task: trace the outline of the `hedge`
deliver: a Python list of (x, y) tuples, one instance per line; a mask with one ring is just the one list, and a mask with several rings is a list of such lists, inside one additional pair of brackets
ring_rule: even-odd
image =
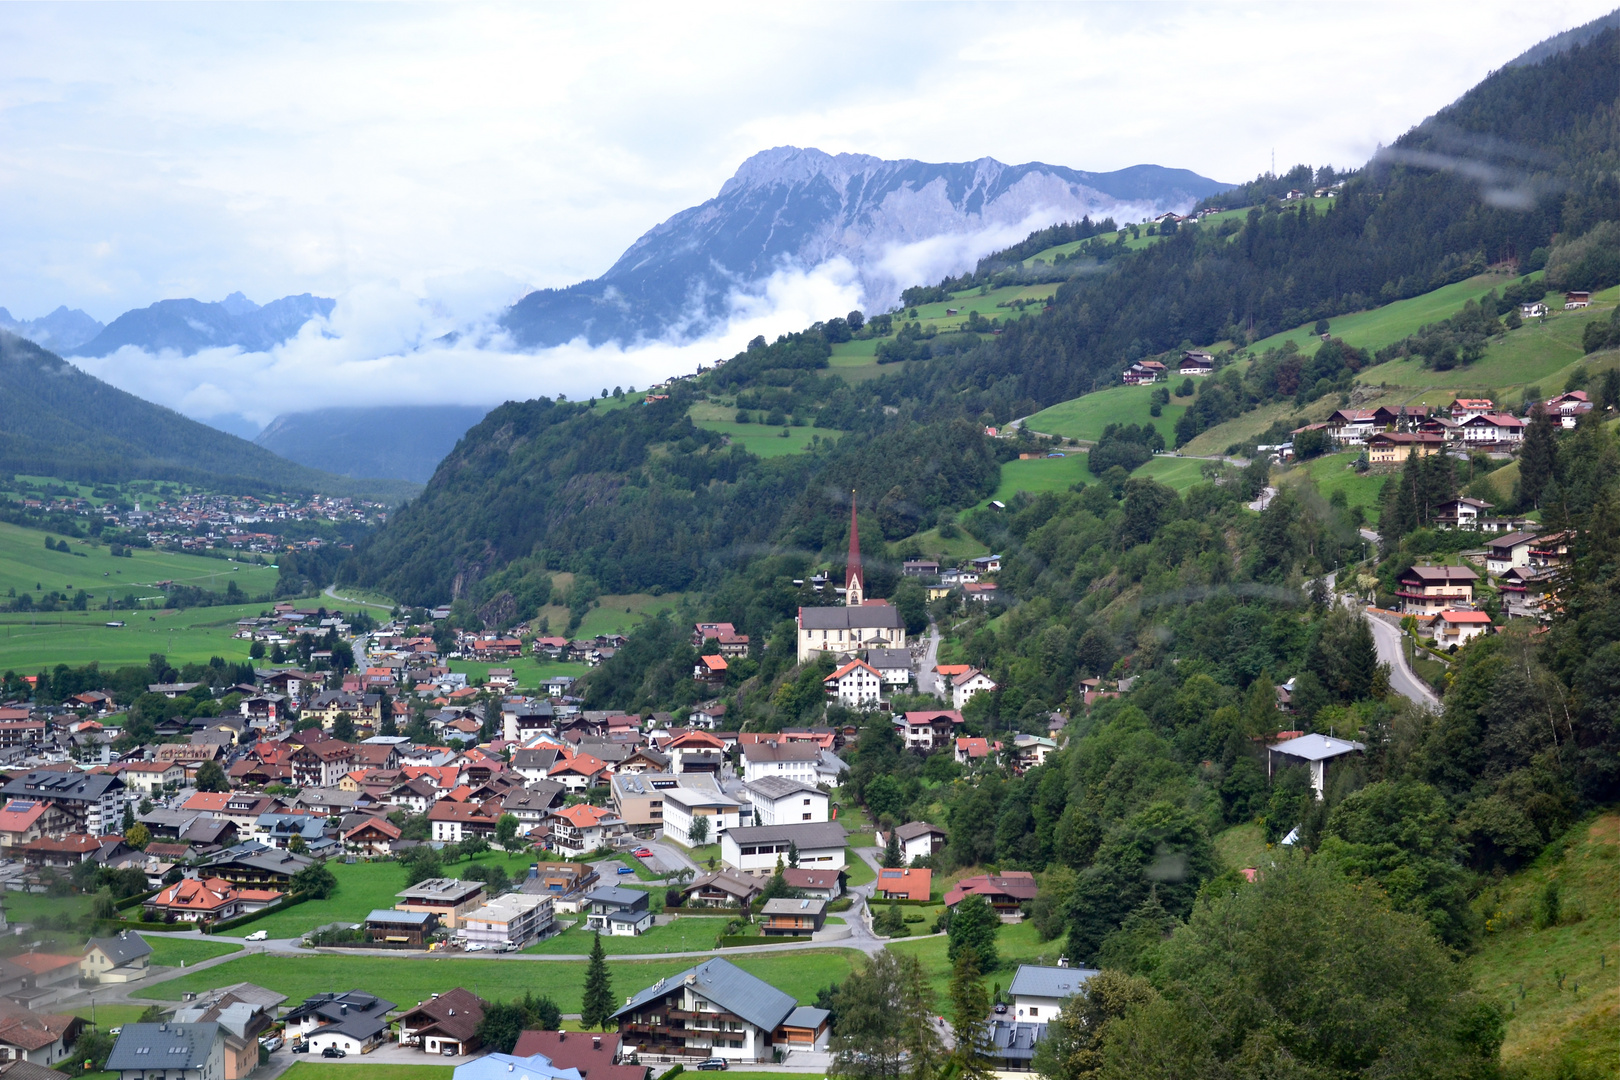
[(681, 1064), (677, 1064), (662, 1074), (657, 1080), (672, 1080), (684, 1072), (686, 1068)]
[(744, 912), (739, 908), (704, 908), (687, 906), (671, 907), (666, 906), (663, 911), (667, 914), (694, 916), (741, 916)]
[(811, 942), (813, 938), (806, 936), (772, 936), (723, 935), (718, 940), (717, 948), (726, 948), (756, 945), (806, 943)]
[(192, 929), (197, 924), (191, 923), (178, 923), (174, 924), (136, 920), (120, 920), (116, 925), (116, 929), (123, 930), (158, 932), (180, 932)]
[(162, 891), (163, 887), (161, 886), (157, 889), (149, 890), (118, 901), (115, 905), (115, 909), (121, 911), (141, 905), (148, 899)]
[(278, 903), (230, 920), (209, 924), (204, 933), (217, 933), (249, 924), (273, 913), (279, 913), (312, 899), (308, 894), (283, 900)]
[(876, 896), (868, 898), (868, 907), (874, 909), (885, 907), (892, 904), (897, 904), (901, 906), (938, 906), (944, 902), (938, 899), (919, 900), (905, 899), (886, 899)]

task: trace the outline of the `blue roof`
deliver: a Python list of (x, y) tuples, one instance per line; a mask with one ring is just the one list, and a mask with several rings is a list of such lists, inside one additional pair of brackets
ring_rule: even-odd
[(455, 1067), (452, 1080), (582, 1080), (578, 1069), (557, 1069), (545, 1055), (539, 1054), (523, 1057), (508, 1054), (493, 1053)]

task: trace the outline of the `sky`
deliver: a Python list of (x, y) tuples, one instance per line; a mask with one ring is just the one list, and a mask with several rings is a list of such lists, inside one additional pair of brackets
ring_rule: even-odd
[[(405, 384), (431, 383), (436, 365), (482, 361), (420, 346), (445, 326), (475, 325), (529, 290), (597, 276), (642, 232), (679, 210), (709, 198), (750, 153), (783, 144), (946, 162), (989, 156), (1106, 171), (1148, 161), (1234, 182), (1298, 162), (1354, 166), (1529, 46), (1608, 11), (1604, 2), (1552, 0), (1538, 4), (720, 4), (458, 5), (364, 4), (0, 4), (0, 147), (0, 306), (29, 319), (65, 303), (103, 320), (171, 296), (217, 300), (238, 289), (259, 302), (304, 291), (338, 298), (350, 326), (389, 327), (353, 345), (346, 363), (388, 346), (422, 354)], [(600, 355), (575, 349), (526, 365), (507, 356), (472, 380), (483, 394), (521, 368), (523, 393), (594, 378)], [(802, 303), (842, 303), (839, 268), (814, 280), (780, 283), (781, 311), (742, 310), (738, 320), (790, 329)], [(150, 394), (160, 358), (126, 358), (100, 375)], [(339, 398), (365, 383), (308, 381), (322, 358), (304, 353), (298, 393)], [(174, 386), (235, 379), (229, 357), (205, 358)], [(690, 361), (691, 355), (609, 359), (630, 373)], [(243, 394), (226, 384), (212, 407), (243, 406)]]

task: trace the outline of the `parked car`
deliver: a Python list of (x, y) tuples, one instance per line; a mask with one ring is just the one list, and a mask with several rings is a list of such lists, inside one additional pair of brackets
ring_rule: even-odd
[(711, 1057), (699, 1063), (696, 1068), (702, 1071), (725, 1071), (729, 1069), (729, 1064), (726, 1059), (719, 1057)]
[(284, 1041), (280, 1035), (273, 1033), (261, 1037), (259, 1041), (266, 1051), (272, 1053), (281, 1048), (284, 1043)]
[(627, 875), (634, 874), (634, 868), (628, 866), (620, 865), (616, 871), (618, 875)]
[(471, 953), (483, 951), (486, 947), (482, 944), (476, 943), (471, 943), (466, 945), (464, 951), (468, 953)]
[(322, 1054), (323, 1058), (342, 1058), (347, 1056), (345, 1050), (335, 1045), (330, 1045), (323, 1049)]
[(640, 859), (644, 859), (652, 857), (653, 853), (648, 847), (642, 847), (637, 849), (633, 852), (634, 856)]
[(310, 1047), (306, 1041), (295, 1041), (290, 1048), (290, 1052), (294, 1054), (309, 1053)]
[(267, 940), (268, 936), (267, 930), (260, 930), (246, 936), (245, 940), (254, 942)]

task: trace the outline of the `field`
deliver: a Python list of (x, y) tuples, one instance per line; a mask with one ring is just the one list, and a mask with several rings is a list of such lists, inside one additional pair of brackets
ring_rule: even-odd
[(991, 499), (1007, 501), (1017, 492), (1067, 491), (1074, 483), (1092, 483), (1097, 481), (1087, 470), (1087, 455), (1082, 452), (1070, 452), (1064, 458), (1043, 458), (1007, 461), (1001, 465), (1000, 482)]
[[(1022, 963), (1053, 965), (1064, 952), (1064, 937), (1042, 943), (1032, 922), (1002, 925), (997, 933), (996, 947), (1000, 957), (1000, 967), (994, 971), (985, 973), (986, 983), (999, 984), (1004, 989), (1009, 985), (1018, 965)], [(947, 939), (943, 936), (929, 936), (916, 939), (902, 939), (887, 947), (898, 953), (915, 955), (923, 962), (941, 1009), (948, 1003), (948, 987), (951, 971), (947, 956)], [(930, 924), (919, 924), (926, 932)]]
[(1229, 827), (1213, 837), (1214, 847), (1224, 869), (1241, 869), (1247, 867), (1259, 867), (1266, 855), (1267, 847), (1262, 826), (1252, 823)]
[[(285, 911), (269, 915), (243, 927), (242, 934), (265, 930), (270, 938), (294, 938), (324, 924), (335, 922), (360, 923), (373, 909), (394, 907), (396, 893), (406, 887), (404, 867), (394, 862), (360, 862), (349, 864), (334, 861), (327, 864), (338, 881), (337, 891), (330, 899), (305, 903)], [(534, 856), (526, 853), (509, 854), (492, 851), (476, 857), (474, 863), (502, 865), (513, 878), (525, 873)], [(464, 861), (446, 866), (446, 876), (460, 878), (472, 863)]]
[(0, 904), (9, 922), (33, 923), (48, 915), (56, 917), (66, 914), (75, 919), (88, 915), (90, 907), (90, 897), (83, 895), (63, 897), (51, 897), (44, 893), (33, 893), (7, 890), (0, 894)]
[(236, 943), (173, 937), (162, 934), (152, 933), (141, 935), (152, 948), (150, 964), (171, 967), (190, 966), (203, 961), (240, 951), (244, 947)]
[(989, 553), (988, 548), (967, 533), (959, 530), (956, 536), (948, 539), (940, 536), (937, 528), (918, 534), (915, 538), (922, 553), (929, 556), (961, 560), (975, 557)]
[[(1511, 275), (1486, 273), (1407, 299), (1398, 301), (1365, 311), (1339, 316), (1329, 320), (1331, 334), (1358, 348), (1377, 349), (1415, 333), (1422, 326), (1452, 316), (1470, 299), (1477, 300), (1493, 289), (1499, 290), (1518, 279)], [(1314, 322), (1261, 339), (1248, 348), (1257, 355), (1292, 340), (1303, 349), (1310, 350), (1319, 340), (1314, 333)]]
[[(1614, 1076), (1617, 1065), (1616, 1030), (1620, 1030), (1620, 935), (1615, 934), (1620, 908), (1615, 883), (1620, 872), (1620, 816), (1612, 812), (1576, 826), (1530, 867), (1482, 895), (1480, 904), (1489, 922), (1481, 947), (1467, 960), (1477, 987), (1509, 1011), (1503, 1059), (1508, 1066), (1533, 1066), (1544, 1070), (1533, 1075)], [(1559, 886), (1561, 915), (1556, 924), (1536, 930), (1532, 914), (1536, 900), (1553, 881)]]
[(1343, 491), (1350, 507), (1362, 506), (1370, 524), (1376, 524), (1381, 510), (1380, 496), (1387, 475), (1369, 472), (1358, 474), (1349, 467), (1360, 456), (1354, 452), (1345, 452), (1316, 458), (1282, 474), (1283, 482), (1297, 482), (1307, 480), (1315, 485), (1323, 498), (1330, 498), (1335, 491)]
[(1192, 487), (1203, 481), (1202, 470), (1206, 462), (1198, 459), (1162, 456), (1151, 460), (1133, 472), (1133, 476), (1150, 478), (1173, 489), (1180, 494), (1184, 494)]
[[(105, 667), (147, 663), (150, 653), (164, 653), (172, 664), (207, 661), (212, 655), (239, 662), (248, 660), (249, 641), (234, 638), (236, 619), (263, 614), (268, 605), (243, 605), (154, 611), (19, 613), (0, 614), (0, 670), (13, 669), (29, 673), (59, 663), (81, 665), (97, 660)], [(121, 620), (127, 624), (121, 628), (105, 627), (108, 620)]]
[[(1104, 428), (1111, 423), (1150, 424), (1165, 438), (1167, 447), (1174, 444), (1174, 427), (1191, 399), (1172, 397), (1171, 404), (1164, 407), (1162, 416), (1154, 418), (1149, 413), (1151, 393), (1162, 386), (1116, 386), (1057, 404), (1031, 416), (1024, 423), (1029, 430), (1089, 442), (1099, 439)], [(1172, 389), (1179, 385), (1180, 379), (1172, 379), (1168, 386)]]
[[(610, 955), (700, 951), (714, 948), (715, 939), (724, 929), (728, 920), (724, 918), (680, 916), (669, 924), (654, 927), (639, 937), (610, 936), (602, 939), (604, 952)], [(585, 955), (591, 951), (593, 934), (583, 929), (582, 924), (576, 926), (523, 951), (530, 953), (548, 955)]]
[[(484, 681), (491, 668), (506, 667), (512, 669), (520, 688), (536, 688), (542, 680), (561, 675), (580, 676), (588, 669), (583, 662), (541, 661), (531, 656), (526, 656), (520, 659), (502, 662), (486, 662), (455, 660), (447, 661), (451, 672), (467, 674), (472, 681)], [(562, 627), (556, 627), (557, 632), (561, 633)]]
[[(585, 962), (543, 960), (266, 954), (235, 960), (146, 987), (144, 995), (160, 1000), (178, 1000), (184, 992), (205, 990), (247, 980), (288, 995), (292, 1004), (318, 992), (353, 987), (377, 993), (397, 1002), (417, 1001), (459, 985), (488, 999), (507, 1000), (529, 991), (551, 996), (566, 1014), (579, 1012)], [(732, 956), (731, 962), (805, 1003), (812, 1002), (820, 989), (847, 976), (863, 958), (855, 950), (829, 949)], [(692, 965), (691, 958), (657, 961), (613, 961), (608, 964), (615, 994), (627, 995)]]
[(91, 594), (91, 603), (99, 605), (110, 597), (121, 600), (130, 592), (141, 598), (161, 596), (154, 583), (165, 580), (223, 593), (230, 580), (248, 595), (270, 594), (279, 572), (266, 566), (202, 556), (134, 548), (132, 558), (113, 558), (109, 547), (78, 540), (68, 540), (70, 552), (49, 551), (43, 546), (47, 532), (0, 522), (0, 592), (56, 591), (65, 593), (83, 590)]
[[(681, 593), (666, 593), (657, 597), (647, 593), (603, 595), (592, 609), (587, 612), (579, 628), (570, 636), (588, 638), (601, 634), (618, 633), (627, 634), (639, 624), (643, 617), (675, 610), (684, 598)], [(549, 635), (564, 635), (569, 622), (570, 614), (566, 607), (553, 604), (540, 609), (530, 624), (537, 629), (543, 619), (547, 623)], [(542, 678), (560, 674), (578, 674), (584, 669), (578, 664), (531, 661), (537, 664)], [(554, 587), (564, 591), (572, 581), (572, 574), (564, 572), (553, 575)], [(494, 664), (486, 666), (513, 666), (509, 664)], [(524, 674), (519, 671), (520, 684)]]
[(834, 429), (823, 429), (811, 426), (797, 427), (771, 427), (758, 423), (740, 424), (734, 421), (694, 420), (696, 426), (727, 436), (734, 445), (740, 445), (758, 457), (767, 458), (804, 452), (815, 440), (826, 442), (835, 441), (842, 433)]

